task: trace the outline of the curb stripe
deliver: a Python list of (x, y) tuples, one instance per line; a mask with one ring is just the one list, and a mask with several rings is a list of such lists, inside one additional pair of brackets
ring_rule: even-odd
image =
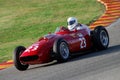
[(112, 22), (109, 23), (103, 23), (99, 24), (98, 22), (98, 24), (94, 24), (89, 28), (94, 29), (95, 27), (96, 26), (100, 26), (98, 25), (106, 27), (107, 25), (111, 23)]
[(105, 13), (108, 14), (119, 14), (120, 12), (119, 11), (113, 12), (114, 11), (109, 11)]
[(120, 5), (111, 5), (113, 6), (109, 5), (111, 6), (107, 6), (107, 8), (111, 8), (111, 9), (116, 7), (120, 7)]
[(117, 19), (113, 17), (109, 18), (103, 18), (99, 19), (99, 21), (106, 20)]
[(106, 10), (104, 13), (99, 19), (94, 22), (95, 23), (90, 24), (90, 28), (93, 29), (97, 26), (102, 25), (103, 26), (107, 26), (116, 21), (120, 16), (120, 0), (99, 0), (97, 1), (101, 2), (104, 6), (105, 4)]
[(13, 62), (9, 62), (11, 63), (6, 63), (0, 64), (1, 65), (6, 65), (13, 64)]
[(112, 17), (107, 15), (106, 13), (106, 15), (101, 17), (102, 18), (117, 18), (117, 16)]

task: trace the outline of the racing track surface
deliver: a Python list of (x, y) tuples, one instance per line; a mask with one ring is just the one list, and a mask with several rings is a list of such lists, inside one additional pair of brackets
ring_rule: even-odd
[(0, 71), (0, 80), (120, 80), (120, 45), (120, 18), (119, 20), (111, 25), (106, 29), (109, 31), (110, 39), (110, 45), (108, 49), (103, 51), (97, 52), (92, 53), (80, 56), (77, 57), (72, 59), (67, 62), (59, 64), (56, 64), (52, 63), (49, 65), (38, 65), (30, 66), (30, 68), (28, 70), (24, 71), (19, 71), (17, 70), (13, 67), (3, 70)]

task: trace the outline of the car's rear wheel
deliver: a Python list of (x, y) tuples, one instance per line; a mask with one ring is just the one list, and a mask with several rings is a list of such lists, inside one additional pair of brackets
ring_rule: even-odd
[(22, 71), (26, 70), (29, 66), (30, 65), (21, 63), (19, 58), (22, 53), (26, 48), (22, 46), (19, 46), (15, 48), (14, 53), (14, 65), (18, 70)]
[(99, 50), (103, 50), (108, 48), (109, 42), (109, 36), (107, 31), (104, 27), (100, 26), (96, 27), (92, 32), (92, 38), (95, 49), (96, 48)]
[(55, 59), (59, 62), (64, 62), (68, 60), (69, 58), (69, 56), (70, 54), (68, 45), (66, 41), (62, 39), (59, 39), (55, 41), (53, 47), (53, 51), (55, 54)]

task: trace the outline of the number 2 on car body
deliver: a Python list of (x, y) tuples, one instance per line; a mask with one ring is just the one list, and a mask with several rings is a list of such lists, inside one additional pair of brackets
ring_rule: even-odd
[(80, 48), (83, 49), (81, 48), (86, 48), (86, 38), (85, 40), (84, 36), (83, 36), (79, 38), (80, 42)]

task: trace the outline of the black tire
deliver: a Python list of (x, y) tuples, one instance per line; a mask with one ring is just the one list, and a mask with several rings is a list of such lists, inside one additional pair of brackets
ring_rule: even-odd
[(19, 46), (15, 48), (14, 53), (14, 65), (18, 70), (22, 71), (26, 70), (29, 66), (28, 64), (22, 64), (19, 59), (19, 58), (22, 53), (26, 48), (22, 46)]
[(68, 60), (70, 55), (69, 49), (68, 45), (66, 41), (62, 39), (59, 39), (55, 41), (53, 45), (53, 51), (55, 55), (55, 59), (59, 62), (64, 62)]
[(109, 36), (107, 31), (104, 27), (100, 26), (96, 27), (91, 33), (91, 34), (94, 47), (98, 50), (103, 50), (108, 48), (109, 42)]

